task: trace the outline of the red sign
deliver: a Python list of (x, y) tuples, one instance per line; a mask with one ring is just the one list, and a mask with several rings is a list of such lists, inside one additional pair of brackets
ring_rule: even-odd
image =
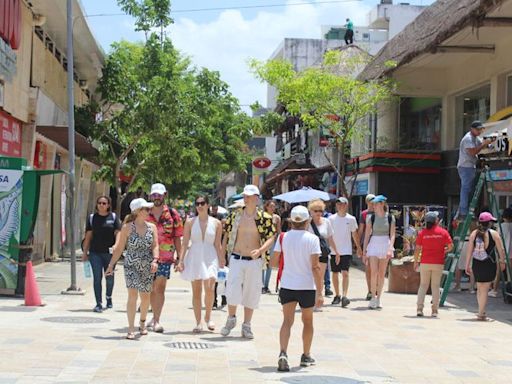
[(22, 144), (21, 131), (21, 122), (0, 110), (0, 155), (12, 157), (21, 157), (21, 148)]
[(268, 168), (271, 164), (271, 160), (265, 157), (259, 157), (255, 159), (254, 159), (252, 163), (253, 166), (258, 169), (264, 169)]
[(37, 140), (35, 144), (35, 150), (33, 164), (35, 169), (46, 169), (47, 165), (46, 166), (47, 160), (47, 146), (41, 141)]
[(19, 48), (21, 37), (21, 0), (0, 0), (0, 37), (15, 50)]

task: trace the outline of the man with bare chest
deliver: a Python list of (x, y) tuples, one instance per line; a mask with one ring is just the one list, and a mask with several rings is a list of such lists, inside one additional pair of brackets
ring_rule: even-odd
[(275, 228), (272, 221), (272, 216), (264, 212), (257, 207), (260, 193), (258, 187), (253, 185), (246, 185), (243, 192), (245, 207), (231, 213), (226, 221), (223, 248), (228, 254), (230, 270), (226, 285), (226, 294), (228, 306), (228, 318), (225, 325), (221, 330), (222, 336), (227, 336), (236, 325), (236, 312), (238, 304), (244, 306), (244, 321), (242, 325), (242, 337), (250, 339), (254, 337), (251, 328), (251, 321), (254, 309), (258, 308), (262, 286), (261, 273), (263, 261), (262, 257), (268, 251), (274, 240)]

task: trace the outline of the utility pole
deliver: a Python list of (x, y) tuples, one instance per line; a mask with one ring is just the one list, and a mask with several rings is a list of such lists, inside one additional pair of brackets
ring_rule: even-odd
[(69, 207), (69, 233), (67, 237), (70, 251), (71, 277), (71, 283), (68, 289), (61, 293), (68, 294), (84, 294), (85, 292), (81, 290), (77, 286), (76, 260), (75, 239), (75, 213), (74, 209), (75, 193), (75, 135), (74, 112), (74, 76), (73, 43), (73, 0), (67, 0), (67, 84), (68, 106), (68, 142), (69, 164), (69, 183), (68, 187)]

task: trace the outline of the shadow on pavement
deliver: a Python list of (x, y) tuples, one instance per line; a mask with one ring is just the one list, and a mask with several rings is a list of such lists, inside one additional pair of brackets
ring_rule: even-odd
[(311, 383), (334, 384), (362, 384), (368, 382), (344, 377), (337, 376), (317, 375), (305, 375), (303, 376), (289, 376), (281, 378), (281, 381), (285, 383), (295, 384), (306, 383)]
[[(214, 337), (201, 337), (201, 341), (202, 340), (213, 342), (232, 341), (236, 341), (243, 342), (252, 341), (249, 339), (247, 339), (240, 336), (236, 337), (230, 336), (225, 337), (221, 336), (218, 336)], [(176, 333), (179, 334), (181, 333)]]
[[(486, 309), (487, 315), (492, 319), (509, 324), (512, 322), (512, 305), (505, 303), (500, 292), (500, 297), (496, 298), (489, 297), (488, 300)], [(449, 303), (449, 308), (454, 306), (458, 309), (464, 309), (471, 313), (475, 314), (475, 319), (478, 309), (476, 295), (465, 292), (450, 292), (447, 299)], [(442, 307), (441, 311), (442, 311), (447, 307)], [(471, 319), (460, 319), (466, 321)]]
[(91, 336), (92, 338), (100, 340), (122, 340), (125, 338), (121, 336)]
[[(278, 372), (277, 370), (277, 366), (261, 366), (263, 367), (250, 368), (248, 369), (262, 373), (271, 373), (286, 374), (286, 372)], [(299, 372), (303, 370), (304, 368), (299, 366), (297, 367), (290, 367), (290, 371), (291, 373), (295, 372)], [(308, 383), (313, 383), (314, 381), (309, 380)], [(307, 377), (311, 378), (314, 376), (308, 376)], [(290, 382), (295, 383), (295, 380)], [(294, 379), (296, 378), (294, 375)], [(300, 380), (299, 383), (301, 382)]]

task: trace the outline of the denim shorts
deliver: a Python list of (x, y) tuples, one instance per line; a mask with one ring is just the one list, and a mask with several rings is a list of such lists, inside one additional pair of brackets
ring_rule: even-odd
[(155, 278), (158, 278), (160, 276), (164, 277), (167, 279), (171, 278), (170, 277), (172, 264), (162, 263), (158, 263), (158, 267), (157, 271), (155, 275)]

